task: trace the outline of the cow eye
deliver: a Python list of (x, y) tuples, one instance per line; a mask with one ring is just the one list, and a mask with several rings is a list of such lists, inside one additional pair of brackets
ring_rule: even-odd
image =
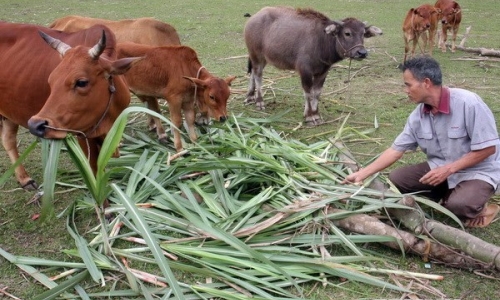
[(78, 88), (83, 88), (87, 86), (89, 82), (88, 80), (84, 79), (78, 79), (75, 83), (75, 87)]
[(209, 95), (209, 96), (211, 100), (215, 100), (215, 96), (211, 95)]

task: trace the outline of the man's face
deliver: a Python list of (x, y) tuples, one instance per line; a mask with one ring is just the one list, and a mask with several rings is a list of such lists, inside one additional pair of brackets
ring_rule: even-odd
[(409, 70), (405, 70), (403, 73), (404, 85), (405, 85), (404, 90), (405, 92), (413, 103), (422, 103), (425, 99), (426, 94), (425, 81), (418, 81)]

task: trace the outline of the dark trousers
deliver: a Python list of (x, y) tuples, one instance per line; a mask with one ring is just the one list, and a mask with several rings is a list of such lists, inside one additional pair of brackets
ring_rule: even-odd
[(442, 200), (442, 205), (452, 212), (458, 217), (462, 219), (468, 219), (475, 218), (482, 210), (494, 192), (493, 186), (486, 182), (481, 180), (472, 180), (460, 182), (455, 188), (449, 189), (446, 181), (437, 186), (433, 186), (420, 183), (419, 179), (431, 170), (427, 162), (398, 168), (389, 173), (389, 178), (402, 194), (407, 193), (422, 192), (418, 194), (427, 197), (437, 202)]

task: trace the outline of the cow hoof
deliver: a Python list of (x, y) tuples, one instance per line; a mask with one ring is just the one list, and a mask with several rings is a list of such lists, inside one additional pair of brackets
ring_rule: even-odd
[(256, 109), (259, 110), (265, 110), (265, 107), (264, 102), (256, 102)]
[(29, 179), (27, 182), (21, 185), (24, 190), (33, 191), (31, 190), (36, 190), (38, 189), (38, 185), (36, 183), (33, 179)]
[(168, 139), (166, 135), (165, 137), (160, 137), (158, 140), (161, 145), (168, 146), (170, 144)]

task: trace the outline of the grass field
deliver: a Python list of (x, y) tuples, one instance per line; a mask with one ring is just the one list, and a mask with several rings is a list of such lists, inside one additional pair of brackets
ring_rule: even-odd
[[(403, 92), (402, 77), (397, 67), (402, 60), (404, 47), (401, 29), (401, 23), (408, 9), (420, 5), (421, 1), (383, 0), (282, 1), (239, 1), (229, 0), (197, 1), (193, 0), (177, 1), (68, 1), (56, 0), (38, 1), (28, 0), (16, 2), (1, 0), (0, 20), (47, 25), (56, 18), (72, 14), (111, 19), (153, 17), (171, 24), (177, 29), (182, 43), (195, 49), (206, 68), (220, 77), (235, 75), (228, 110), (231, 114), (265, 118), (285, 111), (289, 111), (275, 126), (293, 137), (309, 142), (325, 139), (334, 134), (345, 118), (349, 115), (347, 125), (357, 128), (370, 127), (376, 117), (381, 127), (365, 141), (353, 144), (351, 150), (361, 164), (366, 163), (389, 145), (402, 128), (409, 113), (414, 107)], [(355, 75), (350, 83), (344, 83), (348, 76), (349, 61), (343, 61), (333, 67), (325, 83), (320, 110), (326, 124), (312, 128), (301, 125), (304, 102), (298, 76), (293, 72), (281, 71), (269, 66), (264, 71), (266, 90), (266, 110), (261, 112), (243, 104), (248, 78), (246, 74), (246, 50), (243, 39), (244, 13), (254, 14), (261, 6), (286, 5), (297, 7), (312, 7), (335, 19), (354, 16), (382, 29), (385, 34), (364, 41), (370, 55), (366, 60), (352, 62), (350, 74)], [(13, 178), (0, 188), (0, 248), (16, 255), (26, 255), (63, 260), (67, 257), (60, 252), (75, 243), (65, 228), (65, 218), (57, 219), (47, 225), (30, 219), (40, 208), (27, 202), (33, 197), (33, 193), (21, 190)], [(435, 48), (434, 56), (442, 65), (445, 85), (465, 88), (477, 92), (491, 108), (498, 120), (500, 113), (499, 60), (463, 52), (443, 53)], [(465, 46), (500, 49), (500, 18), (496, 9), (498, 0), (461, 0), (463, 19), (459, 35), (460, 40), (467, 26), (472, 26)], [(468, 299), (500, 299), (497, 279), (489, 279), (467, 270), (445, 268), (435, 265), (430, 272), (444, 275), (444, 281), (429, 283), (444, 293), (443, 298)], [(8, 292), (23, 299), (30, 299), (45, 290), (21, 273), (18, 267), (0, 257), (0, 290), (8, 286)], [(55, 205), (57, 214), (63, 212), (69, 202), (82, 196), (82, 192), (59, 187)], [(469, 231), (492, 244), (500, 245), (500, 226), (498, 222), (483, 230), (476, 229)], [(28, 172), (41, 184), (43, 174), (40, 156), (33, 152), (25, 162)], [(311, 299), (360, 298), (345, 291), (329, 290), (312, 294)], [(426, 271), (420, 258), (400, 259), (400, 269), (422, 272)], [(94, 225), (94, 215), (89, 211), (78, 216), (80, 232), (85, 232)], [(357, 288), (371, 295), (367, 298), (400, 297), (375, 288), (362, 286)], [(35, 139), (25, 129), (21, 129), (18, 139), (22, 151)], [(11, 166), (3, 147), (0, 151), (0, 175)], [(62, 155), (61, 173), (71, 173), (74, 168), (68, 157)], [(393, 260), (399, 260), (399, 254), (378, 248)], [(422, 157), (417, 154), (406, 157), (401, 163), (414, 161)]]

